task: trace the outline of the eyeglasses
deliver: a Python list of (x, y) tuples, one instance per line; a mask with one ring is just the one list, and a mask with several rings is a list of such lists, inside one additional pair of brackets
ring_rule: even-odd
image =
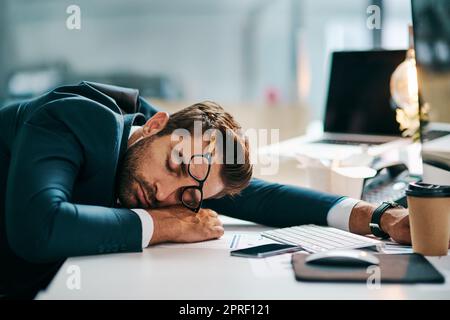
[(204, 154), (200, 154), (192, 155), (189, 162), (188, 167), (188, 173), (199, 185), (188, 186), (183, 188), (181, 194), (181, 203), (187, 208), (196, 213), (200, 210), (203, 200), (203, 186), (210, 173), (212, 154), (213, 156), (212, 150), (215, 144), (215, 139), (212, 139), (209, 148), (209, 152)]

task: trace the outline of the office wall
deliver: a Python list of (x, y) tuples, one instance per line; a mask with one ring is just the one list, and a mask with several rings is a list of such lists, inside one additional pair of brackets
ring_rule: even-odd
[[(181, 85), (185, 100), (212, 98), (229, 101), (255, 100), (264, 99), (264, 89), (274, 86), (281, 91), (280, 96), (287, 98), (288, 76), (291, 72), (287, 58), (288, 42), (286, 20), (282, 18), (288, 11), (290, 0), (266, 1), (245, 0), (241, 1), (221, 1), (181, 0), (161, 1), (80, 0), (75, 3), (81, 7), (82, 23), (81, 30), (69, 30), (65, 27), (66, 7), (73, 2), (48, 0), (39, 1), (3, 0), (10, 5), (8, 15), (15, 18), (12, 24), (12, 33), (16, 41), (17, 64), (22, 66), (60, 61), (67, 61), (74, 70), (81, 73), (108, 72), (113, 70), (155, 75), (166, 75)], [(248, 47), (250, 33), (252, 48)], [(250, 68), (245, 67), (249, 62), (254, 65)], [(257, 17), (251, 17), (256, 10)]]
[[(307, 57), (306, 70), (302, 70), (309, 75), (309, 89), (306, 100), (310, 107), (313, 119), (323, 119), (323, 114), (326, 102), (330, 64), (330, 53), (335, 50), (367, 50), (373, 48), (372, 35), (373, 31), (368, 29), (366, 23), (368, 15), (366, 9), (374, 1), (368, 0), (351, 0), (339, 1), (317, 0), (303, 0), (301, 10), (301, 34), (304, 51)], [(385, 49), (406, 49), (408, 42), (408, 26), (411, 22), (411, 13), (410, 0), (385, 0), (381, 11), (382, 29), (382, 42), (381, 47)]]
[(2, 0), (0, 0), (0, 102), (2, 96), (6, 95), (6, 87), (5, 89), (7, 75), (9, 74), (15, 63), (15, 49), (13, 35), (11, 28), (12, 25), (10, 21), (9, 10), (9, 2)]
[(408, 35), (408, 25), (412, 25), (411, 6), (411, 0), (393, 0), (384, 2), (385, 10), (383, 32), (383, 47), (387, 49), (400, 49), (407, 48), (409, 36)]
[(234, 99), (238, 98), (236, 88), (240, 87), (240, 41), (235, 35), (239, 34), (240, 14), (232, 11), (220, 13), (220, 8), (212, 9), (206, 13), (188, 6), (162, 6), (160, 1), (147, 2), (143, 1), (96, 1), (80, 0), (76, 2), (81, 8), (81, 30), (69, 30), (65, 27), (66, 7), (73, 2), (65, 1), (44, 1), (31, 3), (27, 1), (13, 1), (12, 16), (18, 17), (15, 24), (15, 32), (17, 44), (17, 63), (21, 65), (59, 61), (67, 61), (77, 73), (99, 73), (115, 71), (135, 72), (146, 75), (166, 75), (179, 82), (188, 99), (208, 98), (212, 97)]
[(311, 77), (310, 82), (311, 82), (310, 91), (307, 99), (311, 108), (314, 119), (322, 119), (328, 87), (330, 54), (335, 50), (361, 50), (370, 49), (372, 46), (370, 30), (366, 26), (366, 16), (367, 1), (354, 0), (338, 1), (316, 0), (306, 0), (304, 5), (302, 29), (305, 40), (307, 53), (310, 58), (309, 65)]
[[(9, 50), (8, 59), (0, 58), (1, 82), (6, 67), (23, 66), (66, 60), (77, 73), (100, 73), (114, 70), (139, 73), (147, 75), (167, 75), (180, 86), (185, 100), (213, 99), (226, 102), (241, 102), (250, 101), (254, 104), (267, 104), (271, 99), (280, 104), (292, 103), (297, 104), (298, 99), (310, 106), (312, 118), (321, 120), (326, 97), (329, 67), (329, 55), (332, 50), (366, 49), (371, 47), (371, 35), (366, 26), (368, 0), (347, 0), (343, 1), (321, 0), (139, 0), (78, 0), (74, 2), (67, 0), (0, 0), (1, 15), (10, 19), (7, 23), (1, 18), (0, 51)], [(410, 21), (409, 0), (390, 0), (385, 2), (383, 44), (390, 48), (406, 47), (406, 24)], [(73, 3), (80, 5), (82, 12), (82, 29), (70, 31), (65, 27), (66, 7)], [(302, 79), (303, 87), (300, 93), (298, 77)]]

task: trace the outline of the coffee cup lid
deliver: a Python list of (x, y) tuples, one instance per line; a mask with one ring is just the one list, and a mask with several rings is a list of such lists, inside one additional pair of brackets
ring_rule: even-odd
[(405, 191), (407, 196), (420, 197), (450, 197), (450, 186), (437, 185), (418, 182), (413, 182), (408, 185), (408, 187)]

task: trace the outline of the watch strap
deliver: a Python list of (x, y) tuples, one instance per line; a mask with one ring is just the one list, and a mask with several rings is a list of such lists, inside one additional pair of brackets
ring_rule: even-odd
[(389, 234), (382, 230), (381, 225), (381, 218), (382, 216), (388, 209), (393, 208), (399, 207), (400, 206), (396, 203), (392, 202), (383, 202), (381, 205), (376, 208), (372, 215), (371, 221), (369, 225), (371, 231), (373, 235), (380, 238), (385, 239), (389, 238)]

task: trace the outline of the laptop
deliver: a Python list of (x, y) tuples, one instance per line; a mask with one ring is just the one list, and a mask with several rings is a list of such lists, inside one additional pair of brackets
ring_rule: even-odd
[(390, 80), (394, 70), (406, 59), (406, 50), (373, 50), (369, 51), (341, 51), (332, 53), (331, 66), (325, 112), (323, 130), (312, 130), (306, 135), (293, 138), (282, 142), (273, 147), (261, 148), (259, 152), (263, 154), (281, 154), (286, 157), (296, 157), (301, 154), (312, 158), (334, 160), (344, 160), (354, 155), (367, 152), (370, 156), (378, 156), (388, 151), (409, 144), (411, 139), (402, 138), (400, 129), (396, 119), (396, 112), (391, 100), (390, 87)]
[[(402, 138), (400, 129), (396, 119), (396, 112), (391, 100), (390, 87), (390, 79), (397, 66), (405, 60), (407, 50), (373, 50), (369, 51), (341, 51), (332, 53), (331, 67), (323, 130), (317, 130), (313, 133), (287, 140), (277, 146), (276, 151), (288, 157), (295, 157), (299, 155), (304, 155), (312, 158), (334, 160), (342, 160), (357, 154), (364, 152), (372, 156), (378, 156), (388, 151), (409, 144), (411, 139)], [(275, 151), (269, 148), (262, 149), (261, 153), (270, 153)]]
[(406, 50), (375, 50), (373, 51), (347, 51), (333, 52), (332, 57), (331, 68), (324, 122), (324, 134), (307, 143), (333, 145), (344, 145), (353, 146), (364, 145), (375, 146), (401, 139), (401, 133), (397, 122), (395, 109), (392, 105), (390, 90), (390, 78), (397, 66), (405, 60)]

